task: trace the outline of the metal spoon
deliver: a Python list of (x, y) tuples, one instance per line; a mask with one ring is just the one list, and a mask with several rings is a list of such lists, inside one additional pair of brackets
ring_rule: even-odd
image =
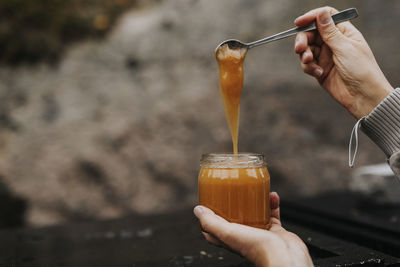
[[(227, 44), (230, 49), (235, 49), (239, 48), (240, 49), (245, 48), (243, 49), (248, 49), (264, 44), (282, 39), (296, 34), (300, 32), (315, 30), (317, 28), (315, 22), (303, 27), (296, 27), (280, 33), (252, 42), (248, 43), (244, 43), (238, 40), (234, 39), (225, 40), (220, 44), (216, 48), (215, 52), (217, 52), (219, 48), (223, 45)], [(353, 19), (359, 16), (356, 8), (349, 8), (333, 15), (332, 14), (332, 18), (335, 24), (345, 21)]]

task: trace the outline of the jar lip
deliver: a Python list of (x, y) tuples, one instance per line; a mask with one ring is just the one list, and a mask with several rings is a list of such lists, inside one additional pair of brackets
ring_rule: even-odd
[(232, 153), (211, 153), (203, 154), (200, 161), (200, 167), (217, 168), (235, 168), (258, 167), (266, 167), (266, 162), (264, 154), (260, 153), (241, 152), (236, 154)]
[(206, 153), (201, 155), (204, 156), (264, 156), (264, 154), (263, 153), (247, 152), (237, 152), (239, 153), (227, 152), (218, 153), (212, 152), (214, 153)]

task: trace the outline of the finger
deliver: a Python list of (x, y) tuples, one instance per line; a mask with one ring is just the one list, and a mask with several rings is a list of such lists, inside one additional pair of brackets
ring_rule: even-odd
[(275, 219), (273, 218), (277, 219), (277, 223), (276, 221), (272, 221), (272, 223), (276, 223), (281, 224), (280, 221), (280, 209), (279, 207), (280, 203), (280, 199), (279, 195), (275, 192), (271, 192), (270, 194), (270, 198), (271, 216), (271, 220)]
[(321, 48), (318, 46), (311, 46), (311, 50), (313, 53), (313, 55), (314, 59), (318, 62), (319, 57), (320, 57)]
[(275, 230), (279, 230), (283, 228), (280, 220), (274, 217), (271, 217), (271, 226), (269, 230), (269, 231), (273, 231), (274, 232)]
[(326, 45), (322, 45), (320, 49), (320, 53), (318, 59), (318, 64), (322, 69), (323, 67), (324, 72), (326, 73), (330, 72), (327, 70), (329, 69), (333, 66), (332, 53), (331, 49)]
[[(197, 206), (194, 210), (195, 215), (199, 218), (201, 226), (205, 232), (213, 236), (220, 241), (222, 245), (247, 257), (249, 254), (254, 252), (252, 249), (255, 245), (260, 243), (261, 241), (268, 246), (272, 246), (275, 240), (273, 234), (268, 231), (240, 224), (230, 223), (225, 220), (204, 206)], [(276, 223), (273, 229), (278, 229)], [(213, 242), (217, 242), (213, 239), (209, 240)]]
[(202, 231), (202, 233), (205, 238), (208, 242), (212, 244), (220, 247), (224, 247), (223, 243), (214, 236), (213, 235), (206, 232)]
[(279, 225), (281, 224), (280, 217), (280, 208), (276, 208), (276, 209), (271, 210), (271, 219), (273, 218), (277, 219), (278, 222), (275, 222), (279, 224)]
[(306, 64), (302, 63), (302, 68), (305, 73), (318, 79), (321, 78), (324, 72), (322, 68), (314, 61), (311, 62)]
[(304, 52), (309, 44), (313, 43), (315, 38), (316, 32), (301, 32), (296, 35), (295, 46), (295, 53), (299, 54)]
[(316, 44), (314, 45), (321, 46), (323, 43), (323, 41), (320, 34), (318, 33), (317, 32), (314, 43)]
[(217, 215), (211, 210), (203, 206), (196, 206), (194, 209), (194, 213), (199, 220), (200, 222), (201, 228), (206, 232), (213, 235), (214, 236), (218, 239), (224, 242), (224, 241), (223, 237), (227, 236), (232, 227), (231, 224), (221, 217)]
[(313, 22), (317, 19), (317, 16), (318, 12), (325, 8), (329, 10), (330, 14), (333, 14), (338, 13), (338, 10), (334, 9), (336, 8), (328, 7), (322, 7), (315, 9), (311, 10), (304, 14), (296, 18), (295, 21), (296, 26), (300, 27), (305, 26)]
[(319, 46), (311, 45), (310, 44), (309, 48), (311, 52), (313, 57), (312, 56), (312, 60), (307, 61), (309, 62), (302, 62), (304, 63), (308, 63), (312, 61), (313, 60), (316, 60), (314, 61), (318, 62), (318, 58), (320, 55), (321, 48)]
[[(329, 7), (321, 7), (323, 8), (319, 8), (312, 10), (309, 11), (303, 15), (296, 18), (295, 23), (297, 26), (302, 27), (300, 26), (305, 26), (315, 21), (317, 16), (318, 12), (324, 8), (328, 9), (331, 15), (332, 15), (339, 12), (335, 8)], [(346, 21), (336, 24), (337, 27), (340, 31), (344, 35), (353, 39), (359, 40), (363, 39), (362, 35), (358, 30), (352, 23), (348, 21)], [(321, 44), (316, 41), (316, 42), (319, 46)]]
[(306, 50), (301, 56), (301, 62), (304, 64), (306, 64), (312, 61), (313, 59), (313, 54), (311, 50), (311, 48), (309, 45)]
[(319, 10), (317, 14), (317, 20), (316, 20), (318, 28), (319, 34), (320, 34), (322, 39), (331, 49), (335, 50), (340, 48), (346, 38), (338, 28), (335, 24), (331, 16), (330, 10), (328, 8), (324, 8), (320, 10)]
[(271, 210), (279, 208), (280, 200), (280, 199), (279, 195), (275, 192), (271, 192), (270, 195), (270, 206)]

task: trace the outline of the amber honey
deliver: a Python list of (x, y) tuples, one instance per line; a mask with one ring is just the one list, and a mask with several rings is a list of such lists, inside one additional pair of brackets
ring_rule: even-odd
[(266, 167), (263, 155), (257, 154), (211, 154), (203, 155), (201, 163), (201, 168), (198, 179), (199, 203), (211, 209), (217, 214), (229, 221), (259, 228), (268, 229), (270, 225), (270, 207), (269, 203), (270, 177)]
[(246, 49), (236, 48), (232, 49), (226, 44), (218, 48), (216, 52), (216, 58), (218, 63), (219, 69), (220, 90), (223, 101), (225, 113), (229, 127), (232, 139), (234, 153), (238, 153), (238, 142), (239, 122), (240, 104), (240, 100), (243, 84), (243, 64), (247, 50)]
[(265, 163), (264, 156), (259, 154), (238, 153), (238, 139), (240, 104), (240, 100), (243, 84), (243, 64), (247, 50), (239, 48), (231, 48), (227, 45), (222, 45), (216, 52), (216, 57), (218, 62), (221, 94), (223, 100), (224, 108), (232, 139), (234, 154), (209, 154), (203, 155), (201, 162), (201, 168), (198, 179), (199, 200), (199, 204), (207, 207), (211, 209), (217, 214), (231, 222), (243, 224), (264, 229), (268, 229), (270, 225), (270, 207), (269, 203), (270, 177)]

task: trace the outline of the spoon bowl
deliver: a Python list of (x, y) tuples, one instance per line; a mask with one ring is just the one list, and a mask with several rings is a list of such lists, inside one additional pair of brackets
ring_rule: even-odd
[(229, 39), (224, 41), (218, 45), (215, 51), (216, 51), (221, 47), (226, 44), (227, 44), (230, 49), (244, 49), (242, 48), (248, 49), (248, 44), (244, 43), (239, 40), (235, 39)]

